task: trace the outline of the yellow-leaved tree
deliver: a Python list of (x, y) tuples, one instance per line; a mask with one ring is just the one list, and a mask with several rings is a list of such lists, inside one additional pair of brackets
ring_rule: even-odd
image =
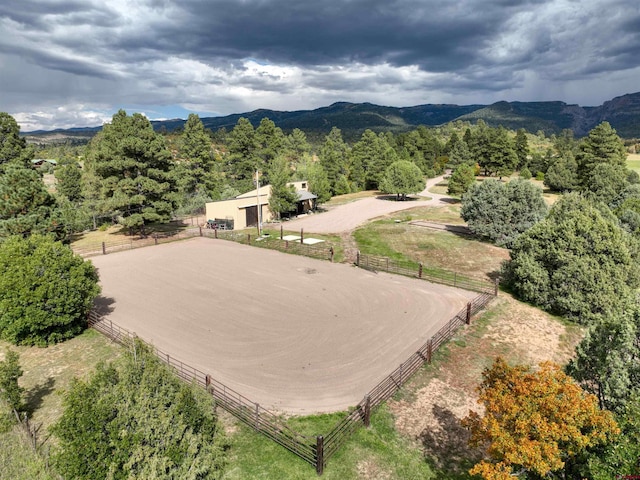
[(483, 381), (479, 387), (479, 403), (484, 406), (485, 414), (481, 416), (473, 410), (461, 423), (472, 432), (470, 442), (473, 446), (486, 446), (488, 458), (476, 464), (469, 472), (473, 475), (479, 475), (488, 480), (513, 480), (513, 475), (529, 472), (542, 476), (569, 468), (574, 457), (587, 448), (607, 441), (620, 432), (611, 413), (599, 409), (596, 397), (586, 392), (556, 364), (549, 362), (541, 363), (537, 369), (522, 365), (510, 366), (499, 356), (492, 366), (483, 372)]

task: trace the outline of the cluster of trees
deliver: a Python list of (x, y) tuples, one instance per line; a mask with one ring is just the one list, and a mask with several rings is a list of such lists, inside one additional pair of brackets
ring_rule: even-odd
[[(514, 475), (548, 476), (601, 479), (640, 474), (640, 307), (638, 300), (640, 281), (640, 246), (635, 218), (638, 192), (637, 177), (625, 169), (623, 144), (608, 124), (601, 124), (577, 145), (567, 135), (557, 139), (555, 162), (548, 169), (545, 181), (551, 183), (567, 168), (573, 173), (568, 191), (538, 222), (520, 232), (511, 241), (511, 259), (503, 267), (503, 284), (520, 298), (551, 312), (587, 326), (587, 335), (577, 347), (575, 357), (562, 372), (558, 366), (543, 365), (536, 372), (522, 366), (510, 367), (500, 360), (486, 371), (480, 390), (480, 400), (486, 412), (483, 417), (473, 414), (465, 420), (475, 444), (488, 444), (489, 460), (478, 463), (471, 472), (488, 479), (510, 478)], [(475, 185), (464, 198), (463, 210), (477, 221), (490, 217), (491, 210), (501, 208), (496, 196), (508, 197), (488, 181), (489, 186)], [(484, 235), (498, 242), (494, 218), (489, 218), (490, 231)], [(514, 195), (510, 201), (523, 200), (525, 195)]]

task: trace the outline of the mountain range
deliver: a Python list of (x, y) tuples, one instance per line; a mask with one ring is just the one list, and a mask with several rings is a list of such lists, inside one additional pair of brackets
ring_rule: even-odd
[[(577, 137), (585, 136), (593, 127), (604, 121), (609, 122), (622, 138), (640, 138), (640, 92), (616, 97), (600, 106), (590, 107), (569, 104), (559, 101), (537, 102), (499, 102), (489, 105), (428, 104), (401, 108), (375, 105), (370, 103), (356, 103), (340, 102), (314, 110), (280, 111), (261, 109), (250, 112), (219, 117), (206, 117), (201, 119), (205, 127), (214, 131), (223, 128), (230, 130), (235, 126), (239, 118), (246, 117), (256, 127), (265, 116), (287, 132), (297, 127), (312, 136), (327, 134), (333, 126), (341, 129), (345, 138), (353, 138), (359, 135), (366, 129), (397, 132), (410, 130), (420, 125), (435, 126), (458, 120), (474, 122), (481, 119), (491, 126), (502, 126), (514, 130), (522, 128), (532, 133), (542, 131), (549, 135), (567, 129), (572, 129)], [(28, 132), (24, 134), (33, 142), (46, 142), (55, 139), (85, 139), (93, 135), (103, 127), (87, 127), (62, 130)], [(154, 128), (161, 131), (172, 131), (182, 128), (185, 119), (152, 121)]]

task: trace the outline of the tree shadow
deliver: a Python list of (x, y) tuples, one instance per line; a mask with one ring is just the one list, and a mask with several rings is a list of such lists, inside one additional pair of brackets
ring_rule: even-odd
[(110, 297), (98, 296), (94, 301), (94, 309), (98, 314), (103, 316), (112, 313), (114, 310), (115, 299)]
[(433, 405), (433, 412), (437, 425), (423, 431), (419, 437), (424, 449), (425, 460), (438, 475), (437, 478), (455, 480), (472, 478), (467, 471), (484, 456), (481, 449), (469, 447), (470, 432), (461, 425), (460, 420), (448, 409), (439, 405)]
[(391, 201), (404, 202), (416, 202), (420, 201), (420, 198), (418, 197), (409, 196), (405, 197), (399, 197), (395, 194), (383, 194), (379, 195), (376, 195), (375, 198), (380, 200)]
[(31, 417), (35, 411), (39, 409), (42, 405), (44, 398), (53, 392), (55, 383), (55, 379), (49, 376), (45, 382), (37, 385), (25, 392), (24, 399), (24, 404), (25, 410), (28, 416)]

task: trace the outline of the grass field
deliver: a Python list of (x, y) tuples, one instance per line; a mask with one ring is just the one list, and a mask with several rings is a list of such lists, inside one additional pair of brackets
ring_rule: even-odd
[(628, 168), (637, 172), (640, 174), (640, 154), (629, 154), (627, 158), (627, 166)]
[(455, 207), (427, 207), (398, 213), (368, 224), (354, 232), (354, 237), (362, 253), (385, 256), (401, 261), (411, 260), (422, 263), (428, 267), (460, 273), (470, 277), (481, 278), (493, 277), (499, 270), (502, 262), (508, 258), (508, 251), (465, 235), (458, 234), (412, 225), (408, 221), (415, 220), (427, 220), (443, 223), (460, 224), (459, 214), (455, 219)]

